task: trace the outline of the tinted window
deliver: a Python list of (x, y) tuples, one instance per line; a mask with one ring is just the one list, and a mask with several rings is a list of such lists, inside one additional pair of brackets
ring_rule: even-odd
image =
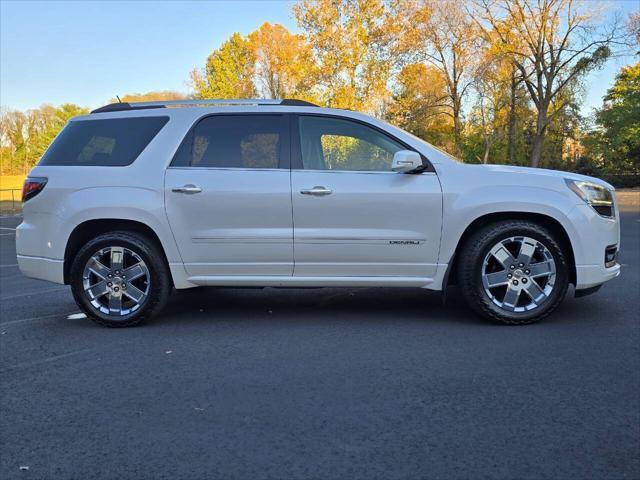
[(167, 122), (169, 117), (141, 117), (99, 120), (86, 120), (70, 122), (60, 133), (42, 157), (39, 165), (76, 166), (124, 166), (132, 164), (143, 150)]
[(194, 127), (181, 146), (172, 164), (176, 166), (185, 166), (215, 168), (278, 168), (282, 166), (281, 157), (287, 154), (289, 148), (286, 132), (286, 118), (281, 115), (218, 115), (204, 118)]
[(325, 170), (382, 171), (390, 171), (393, 157), (396, 152), (406, 148), (386, 135), (375, 129), (353, 121), (328, 117), (299, 116), (299, 125), (302, 161), (304, 169)]

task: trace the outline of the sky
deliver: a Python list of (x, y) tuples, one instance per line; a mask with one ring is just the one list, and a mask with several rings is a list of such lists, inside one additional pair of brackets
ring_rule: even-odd
[[(189, 91), (187, 81), (190, 71), (203, 66), (208, 55), (235, 31), (246, 35), (265, 22), (280, 23), (292, 31), (298, 31), (291, 10), (292, 1), (124, 1), (30, 1), (0, 0), (0, 105), (4, 108), (24, 110), (38, 107), (45, 103), (53, 104), (74, 103), (91, 108), (101, 106), (117, 95), (163, 90)], [(592, 73), (588, 78), (583, 114), (598, 106), (620, 67), (635, 60), (631, 57), (610, 60), (602, 70)], [(614, 0), (608, 2), (610, 11), (619, 11), (625, 15), (639, 8), (640, 0)]]

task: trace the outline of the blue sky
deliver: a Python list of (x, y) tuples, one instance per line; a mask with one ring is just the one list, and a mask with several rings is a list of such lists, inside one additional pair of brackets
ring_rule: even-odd
[[(189, 91), (186, 82), (191, 69), (204, 65), (207, 55), (233, 32), (249, 33), (265, 21), (282, 24), (292, 30), (297, 30), (289, 1), (147, 1), (127, 2), (121, 1), (91, 2), (69, 1), (0, 1), (0, 104), (4, 107), (19, 109), (35, 108), (44, 103), (58, 104), (70, 102), (93, 108), (105, 103), (116, 95), (155, 90)], [(599, 104), (620, 66), (633, 62), (631, 57), (609, 61), (603, 70), (590, 74), (584, 108), (585, 113)], [(638, 0), (615, 0), (609, 4), (611, 9), (627, 13), (638, 8)]]

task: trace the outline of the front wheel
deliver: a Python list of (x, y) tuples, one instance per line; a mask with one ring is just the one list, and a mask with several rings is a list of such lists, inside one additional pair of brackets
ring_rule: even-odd
[(102, 325), (112, 327), (122, 327), (135, 325), (159, 312), (166, 302), (171, 288), (168, 268), (158, 247), (146, 237), (133, 232), (110, 232), (99, 236), (89, 242), (80, 249), (73, 262), (70, 277), (73, 296), (79, 307), (93, 320)]
[(568, 286), (568, 267), (565, 255), (555, 235), (545, 227), (532, 222), (514, 220), (491, 224), (472, 235), (464, 245), (458, 261), (458, 279), (464, 298), (473, 309), (484, 317), (503, 324), (517, 325), (533, 323), (542, 319), (556, 309), (565, 296)]

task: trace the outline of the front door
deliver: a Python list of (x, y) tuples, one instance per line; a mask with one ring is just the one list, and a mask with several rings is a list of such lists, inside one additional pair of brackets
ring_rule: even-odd
[(293, 238), (289, 159), (289, 119), (286, 115), (270, 114), (227, 114), (209, 116), (199, 121), (183, 142), (165, 176), (165, 199), (167, 215), (187, 272), (191, 276), (266, 275), (293, 275)]
[(409, 149), (406, 145), (375, 128), (354, 120), (327, 116), (299, 115), (294, 129), (294, 156), (301, 157), (292, 171), (292, 188), (295, 258), (294, 276), (376, 277), (381, 276), (414, 277), (430, 277), (435, 274), (439, 248), (442, 218), (442, 197), (440, 184), (435, 173), (403, 174), (390, 171), (394, 152)]

